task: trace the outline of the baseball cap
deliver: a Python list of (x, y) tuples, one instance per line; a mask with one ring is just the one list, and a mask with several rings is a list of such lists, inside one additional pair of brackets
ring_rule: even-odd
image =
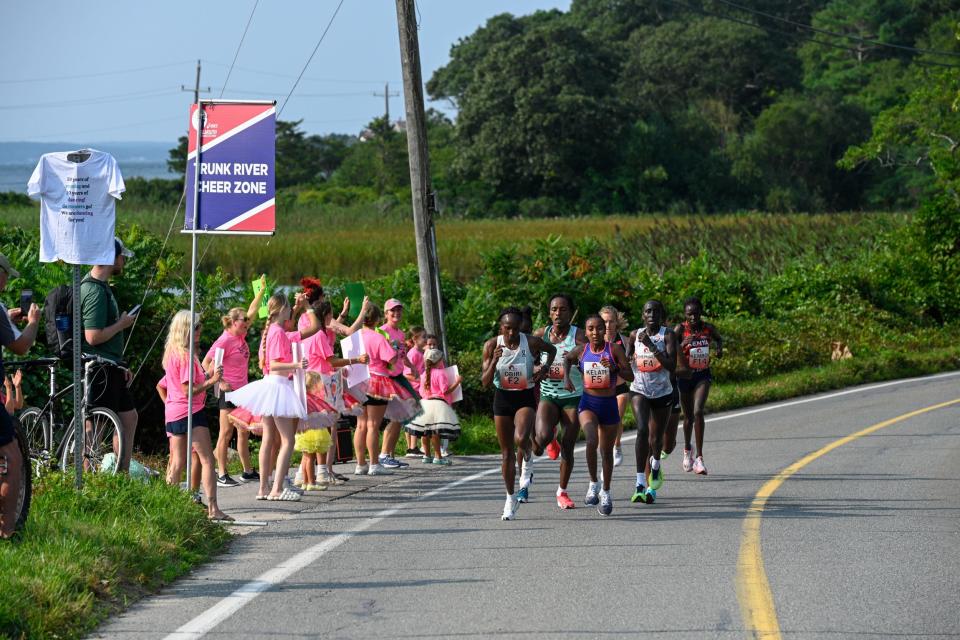
[(437, 363), (444, 357), (441, 351), (437, 349), (428, 349), (424, 354), (424, 360), (433, 363)]
[(8, 274), (12, 278), (17, 278), (21, 276), (18, 271), (12, 267), (9, 261), (6, 256), (0, 254), (0, 268)]
[(384, 311), (388, 311), (396, 307), (400, 307), (403, 308), (403, 304), (398, 299), (392, 298), (387, 300), (384, 306)]
[(127, 248), (119, 238), (120, 237), (115, 237), (115, 255), (117, 256), (122, 255), (126, 258), (130, 258), (134, 257), (134, 252)]

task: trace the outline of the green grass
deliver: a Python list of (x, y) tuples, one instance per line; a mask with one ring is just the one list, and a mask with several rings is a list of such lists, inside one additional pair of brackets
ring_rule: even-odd
[(221, 550), (230, 538), (230, 533), (206, 520), (206, 510), (195, 505), (186, 493), (158, 481), (145, 483), (122, 476), (88, 476), (82, 491), (74, 490), (71, 477), (49, 473), (35, 488), (34, 500), (27, 523), (19, 541), (0, 545), (0, 638), (80, 638), (104, 618), (181, 575)]
[[(880, 230), (903, 221), (904, 216), (854, 213), (848, 214), (791, 215), (746, 213), (702, 216), (652, 214), (538, 219), (465, 219), (438, 217), (436, 221), (438, 250), (442, 270), (462, 282), (477, 276), (483, 269), (482, 253), (513, 243), (523, 248), (554, 235), (573, 240), (589, 237), (614, 241), (623, 257), (638, 266), (661, 270), (695, 255), (701, 245), (733, 266), (767, 266), (806, 251), (830, 245), (844, 245), (850, 253), (873, 239)], [(386, 275), (416, 260), (413, 224), (409, 215), (378, 211), (375, 205), (347, 207), (291, 207), (278, 213), (278, 232), (273, 238), (231, 237), (200, 237), (201, 271), (211, 272), (218, 266), (245, 281), (265, 272), (278, 282), (293, 283), (306, 274), (316, 274), (325, 279), (362, 280)], [(155, 234), (166, 237), (175, 208), (138, 207), (125, 201), (118, 205), (117, 218), (121, 224), (138, 224)], [(33, 207), (7, 206), (0, 209), (0, 221), (20, 226), (36, 226), (37, 211)], [(176, 218), (169, 246), (189, 257), (189, 240), (179, 233), (183, 220), (182, 211)]]
[[(898, 353), (890, 350), (874, 357), (833, 362), (827, 365), (792, 371), (757, 381), (738, 383), (713, 383), (707, 407), (707, 413), (716, 413), (874, 382), (960, 370), (960, 347), (948, 347), (921, 352)], [(454, 454), (473, 455), (500, 453), (491, 417), (487, 415), (461, 415), (462, 435), (452, 446)], [(624, 418), (625, 429), (629, 430), (637, 428), (631, 409)]]

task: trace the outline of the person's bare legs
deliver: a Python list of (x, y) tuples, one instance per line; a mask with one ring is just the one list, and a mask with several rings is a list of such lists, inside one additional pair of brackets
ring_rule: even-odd
[(266, 496), (270, 493), (270, 488), (268, 483), (269, 477), (273, 469), (274, 460), (270, 453), (274, 448), (274, 442), (279, 439), (279, 435), (274, 418), (270, 416), (262, 416), (263, 427), (262, 440), (259, 454), (260, 476), (259, 491), (258, 496)]
[(214, 465), (215, 464), (209, 427), (198, 427), (193, 430), (193, 442), (203, 470), (202, 477), (203, 491), (207, 498), (208, 518), (224, 519), (227, 515), (219, 508), (217, 500), (217, 478)]
[(296, 430), (296, 419), (284, 417), (274, 416), (274, 421), (279, 434), (280, 444), (278, 450), (274, 475), (273, 489), (270, 496), (278, 496), (282, 493), (284, 481), (288, 473), (294, 446), (294, 438)]
[[(20, 488), (14, 486), (14, 478), (19, 479), (22, 472), (23, 462), (17, 438), (0, 448), (0, 456), (5, 457), (7, 462), (7, 474), (0, 477), (0, 538), (10, 538), (14, 533), (17, 514), (15, 513), (17, 497)], [(1, 406), (0, 410), (4, 410)]]
[[(227, 410), (219, 410), (219, 430), (215, 452), (218, 475), (222, 476), (227, 474), (228, 454), (229, 445), (233, 435), (234, 427), (230, 422), (228, 417), (229, 413)], [(245, 466), (244, 471), (248, 470)], [(239, 443), (238, 445), (238, 454), (239, 452)]]

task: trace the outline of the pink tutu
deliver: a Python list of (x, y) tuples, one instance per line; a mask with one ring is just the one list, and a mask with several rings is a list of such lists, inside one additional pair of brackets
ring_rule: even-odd
[(413, 399), (412, 394), (397, 382), (389, 377), (373, 374), (367, 382), (364, 391), (368, 397), (380, 400), (404, 400)]
[(312, 429), (327, 428), (335, 424), (339, 416), (335, 408), (326, 402), (321, 394), (313, 393), (307, 393), (307, 418), (299, 420), (298, 431), (301, 432)]
[(361, 391), (357, 391), (359, 394), (364, 396), (363, 401), (354, 396), (354, 391), (344, 392), (342, 398), (343, 409), (340, 415), (349, 416), (358, 416), (363, 414), (363, 403), (367, 397)]
[(261, 416), (255, 416), (246, 409), (239, 407), (232, 410), (228, 415), (228, 419), (233, 426), (239, 429), (242, 429), (258, 436), (262, 436), (263, 428), (263, 424)]

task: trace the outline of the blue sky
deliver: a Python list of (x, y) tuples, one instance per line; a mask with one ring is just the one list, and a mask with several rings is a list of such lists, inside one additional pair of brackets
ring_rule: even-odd
[[(3, 26), (0, 53), (0, 141), (175, 141), (185, 130), (197, 59), (203, 60), (201, 86), (214, 89), (204, 97), (219, 97), (255, 0), (162, 1), (98, 0), (83, 3), (59, 0), (11, 1), (0, 3), (0, 22)], [(285, 120), (303, 119), (303, 129), (311, 133), (357, 133), (370, 119), (383, 113), (383, 85), (389, 81), (392, 92), (402, 90), (395, 0), (347, 0), (281, 116)], [(277, 99), (281, 105), (335, 9), (339, 0), (260, 0), (223, 98)], [(569, 0), (420, 0), (420, 48), (424, 81), (448, 60), (450, 46), (498, 13), (528, 14), (540, 9), (569, 8)], [(391, 117), (403, 114), (402, 97), (391, 99)], [(191, 92), (179, 90), (185, 84)]]

